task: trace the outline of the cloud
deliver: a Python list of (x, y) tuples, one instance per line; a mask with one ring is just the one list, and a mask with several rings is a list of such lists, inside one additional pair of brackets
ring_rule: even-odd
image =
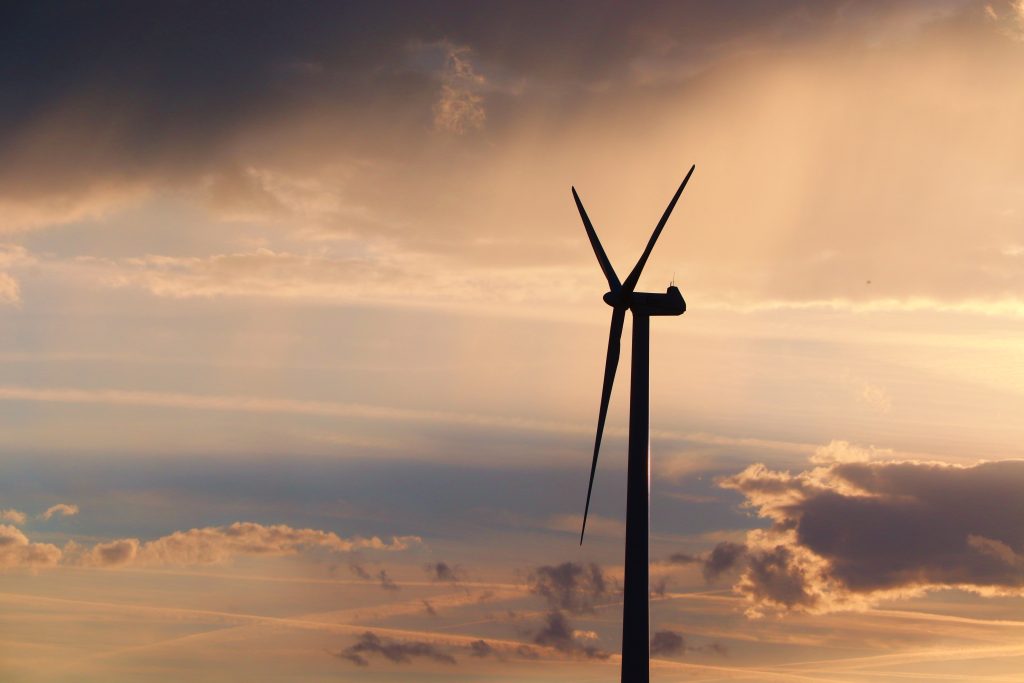
[(451, 566), (443, 561), (432, 562), (425, 565), (425, 569), (432, 581), (448, 583), (458, 583), (461, 579), (461, 569)]
[[(1014, 224), (1003, 212), (1019, 208), (1020, 168), (1010, 150), (1020, 146), (1019, 46), (992, 39), (995, 27), (977, 20), (978, 7), (925, 11), (919, 2), (876, 3), (855, 11), (837, 1), (767, 5), (645, 6), (641, 12), (604, 5), (582, 18), (570, 7), (544, 8), (541, 32), (533, 11), (505, 8), (471, 20), (451, 8), (406, 7), (400, 21), (383, 9), (369, 9), (352, 23), (328, 5), (201, 15), (212, 34), (239, 37), (232, 49), (215, 54), (185, 28), (196, 22), (196, 12), (155, 9), (110, 18), (88, 9), (91, 42), (108, 46), (100, 55), (81, 50), (60, 16), (17, 16), (11, 30), (39, 36), (23, 54), (0, 53), (12, 66), (0, 84), (12, 97), (2, 116), (0, 184), (9, 201), (55, 209), (21, 222), (41, 225), (108, 213), (146, 196), (217, 205), (225, 216), (287, 223), (288, 235), (353, 240), (354, 252), (386, 242), (401, 254), (429, 253), (416, 275), (426, 280), (471, 264), (499, 278), (504, 267), (536, 262), (539, 253), (563, 270), (585, 263), (586, 254), (550, 229), (571, 219), (571, 205), (551, 191), (577, 172), (599, 197), (627, 177), (636, 185), (630, 206), (662, 205), (660, 182), (679, 164), (670, 154), (653, 166), (643, 149), (670, 148), (684, 135), (695, 159), (733, 159), (730, 169), (709, 163), (694, 178), (702, 187), (684, 204), (693, 225), (722, 224), (686, 241), (687, 272), (708, 294), (705, 307), (837, 306), (870, 311), (872, 306), (1022, 311), (1016, 272), (1000, 249), (1015, 241)], [(258, 273), (225, 284), (203, 273), (210, 264), (197, 263), (186, 273), (131, 273), (127, 280), (175, 296), (201, 296), (200, 291), (276, 296), (274, 286), (260, 286)], [(645, 124), (628, 144), (594, 147), (634, 118), (641, 93)], [(341, 289), (337, 277), (318, 290), (315, 276), (290, 282), (285, 292)], [(603, 211), (611, 225), (633, 225), (624, 203), (614, 202)], [(1017, 22), (1020, 3), (992, 2), (990, 14)], [(429, 128), (469, 130), (487, 121), (481, 136), (429, 136)], [(858, 173), (865, 159), (885, 157), (885, 174)], [(274, 254), (305, 255), (284, 240), (274, 243)], [(883, 408), (888, 398), (870, 390), (863, 399)], [(747, 202), (732, 201), (737, 184), (750, 189)], [(600, 171), (607, 157), (615, 157), (618, 175)], [(523, 87), (497, 87), (498, 73)], [(245, 32), (226, 19), (245, 13)], [(948, 69), (950, 54), (964, 59), (961, 69)], [(763, 176), (764, 159), (773, 159), (771, 178)], [(845, 172), (809, 174), (822, 166)], [(538, 277), (537, 294), (552, 282)], [(752, 223), (760, 229), (736, 239)], [(154, 48), (140, 55), (139, 41)]]
[(691, 646), (683, 635), (671, 630), (659, 630), (652, 636), (650, 644), (650, 652), (651, 656), (667, 657), (684, 655), (689, 652), (706, 652), (721, 655), (726, 654), (726, 648), (716, 641), (700, 646)]
[(27, 568), (33, 569), (56, 566), (60, 560), (62, 554), (61, 550), (52, 544), (40, 543), (33, 543), (18, 529), (10, 525), (0, 524), (0, 569)]
[(38, 516), (42, 519), (47, 520), (51, 519), (54, 515), (69, 516), (73, 516), (79, 513), (78, 505), (62, 503), (58, 503), (50, 507)]
[(84, 556), (84, 563), (89, 565), (107, 567), (114, 567), (126, 565), (135, 560), (138, 555), (140, 544), (139, 539), (125, 539), (95, 544)]
[(435, 130), (461, 134), (470, 130), (482, 128), (486, 119), (486, 113), (480, 93), (482, 87), (486, 85), (486, 79), (478, 73), (470, 59), (471, 50), (465, 46), (457, 46), (446, 42), (441, 44), (445, 54), (445, 66), (443, 71), (440, 95), (433, 108)]
[(651, 639), (650, 646), (650, 654), (652, 657), (657, 656), (671, 656), (684, 653), (686, 649), (686, 645), (683, 636), (673, 631), (668, 630), (656, 631)]
[(527, 582), (530, 592), (543, 598), (553, 610), (566, 611), (572, 614), (590, 613), (594, 611), (594, 602), (612, 594), (613, 588), (599, 566), (593, 563), (587, 565), (571, 562), (566, 562), (556, 566), (541, 566), (528, 575)]
[(394, 537), (388, 543), (377, 537), (344, 539), (333, 532), (314, 529), (298, 529), (285, 525), (266, 525), (250, 522), (236, 522), (228, 526), (196, 528), (177, 532), (146, 542), (133, 538), (121, 539), (98, 544), (89, 549), (81, 549), (74, 560), (79, 563), (93, 566), (114, 567), (129, 564), (146, 566), (183, 565), (223, 563), (242, 556), (273, 556), (294, 555), (301, 552), (318, 551), (337, 553), (363, 549), (380, 550), (404, 550), (412, 544), (419, 543), (421, 539), (412, 536)]
[(584, 293), (590, 270), (572, 266), (556, 268), (547, 263), (524, 263), (499, 269), (470, 263), (456, 269), (437, 269), (437, 259), (398, 248), (378, 235), (354, 255), (350, 246), (337, 247), (299, 242), (298, 249), (272, 248), (265, 246), (192, 256), (157, 254), (119, 258), (81, 256), (72, 260), (41, 257), (40, 268), (69, 281), (93, 287), (142, 290), (160, 298), (179, 299), (246, 298), (340, 302), (373, 301), (381, 305), (431, 307), (493, 304), (496, 296), (507, 305), (521, 304), (527, 300), (553, 305)]
[(21, 301), (21, 291), (18, 281), (10, 275), (6, 273), (0, 272), (0, 304), (13, 305), (18, 305)]
[(539, 654), (532, 648), (526, 645), (520, 645), (515, 651), (517, 655), (525, 659), (534, 660), (539, 658)]
[(891, 459), (893, 451), (886, 449), (879, 449), (873, 446), (863, 447), (841, 440), (832, 440), (829, 444), (816, 448), (809, 459), (813, 464), (824, 465), (836, 463), (868, 462), (872, 460)]
[(689, 554), (679, 552), (681, 553), (674, 553), (669, 557), (668, 562), (672, 564), (687, 565), (701, 562), (700, 558)]
[(579, 639), (580, 633), (573, 628), (564, 614), (558, 610), (553, 610), (545, 615), (544, 624), (535, 634), (533, 640), (535, 644), (554, 648), (560, 652), (574, 656), (590, 659), (607, 659), (610, 655), (593, 645), (583, 644)]
[(738, 564), (745, 554), (747, 549), (745, 545), (731, 542), (721, 542), (715, 546), (703, 561), (702, 573), (706, 581), (711, 582)]
[(609, 655), (594, 645), (585, 643), (597, 637), (593, 631), (580, 631), (573, 628), (565, 613), (576, 614), (594, 613), (595, 602), (612, 594), (615, 588), (598, 565), (566, 562), (561, 564), (540, 566), (528, 574), (526, 583), (530, 592), (544, 599), (550, 609), (544, 616), (543, 626), (532, 635), (534, 644), (551, 647), (570, 656), (592, 659), (605, 659)]
[(745, 556), (746, 548), (743, 544), (727, 541), (723, 541), (714, 546), (710, 551), (696, 555), (681, 552), (670, 555), (668, 559), (658, 564), (664, 565), (675, 565), (679, 566), (700, 565), (703, 576), (707, 582), (711, 582), (740, 563)]
[(0, 520), (6, 521), (18, 525), (23, 525), (27, 520), (27, 515), (23, 512), (13, 509), (4, 509), (0, 511)]
[(425, 611), (429, 616), (433, 617), (437, 617), (438, 615), (436, 608), (427, 600), (423, 598), (422, 602)]
[(735, 587), (751, 601), (750, 615), (792, 610), (819, 612), (860, 608), (883, 600), (917, 595), (930, 590), (954, 588), (986, 595), (1024, 595), (1024, 525), (1024, 498), (1019, 495), (1024, 479), (1024, 460), (985, 461), (969, 466), (897, 460), (848, 462), (840, 460), (792, 475), (755, 464), (719, 483), (745, 495), (747, 505), (773, 524), (768, 528), (747, 532), (746, 568)]
[(490, 646), (487, 642), (481, 639), (473, 642), (469, 646), (471, 656), (483, 658), (494, 654), (494, 648)]
[(400, 641), (389, 639), (383, 639), (371, 631), (367, 631), (360, 636), (357, 642), (336, 655), (340, 659), (345, 659), (359, 666), (369, 666), (367, 655), (378, 655), (391, 662), (400, 664), (411, 663), (414, 658), (423, 658), (438, 662), (452, 665), (456, 663), (455, 658), (430, 643), (414, 641)]
[(385, 590), (392, 591), (400, 590), (400, 587), (395, 583), (384, 569), (381, 569), (378, 573), (377, 578), (378, 578), (380, 587)]
[(999, 0), (985, 5), (985, 15), (988, 20), (994, 22), (1001, 32), (1008, 37), (1016, 41), (1024, 41), (1024, 0)]
[(365, 580), (371, 580), (371, 576), (362, 565), (355, 563), (350, 563), (349, 567), (350, 571), (354, 574), (359, 578)]

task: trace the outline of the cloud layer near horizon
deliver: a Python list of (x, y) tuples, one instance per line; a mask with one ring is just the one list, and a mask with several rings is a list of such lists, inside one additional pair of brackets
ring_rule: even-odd
[(752, 603), (751, 613), (794, 610), (821, 612), (859, 608), (887, 599), (919, 595), (929, 590), (956, 588), (987, 595), (1024, 595), (1024, 499), (1019, 495), (1024, 482), (1024, 460), (1004, 460), (965, 466), (913, 461), (830, 462), (793, 475), (757, 464), (721, 481), (721, 486), (739, 491), (759, 516), (771, 521), (771, 528), (747, 532), (746, 567), (735, 588)]
[(420, 542), (420, 538), (413, 536), (393, 537), (389, 543), (377, 537), (346, 539), (331, 531), (295, 528), (283, 524), (267, 525), (250, 522), (236, 522), (226, 526), (197, 528), (181, 531), (147, 541), (131, 537), (97, 543), (87, 547), (70, 540), (63, 549), (51, 544), (30, 542), (23, 532), (9, 525), (0, 525), (0, 568), (37, 567), (55, 566), (60, 563), (107, 568), (129, 566), (155, 567), (220, 564), (242, 556), (287, 556), (303, 552), (348, 553), (360, 550), (393, 551), (404, 550)]

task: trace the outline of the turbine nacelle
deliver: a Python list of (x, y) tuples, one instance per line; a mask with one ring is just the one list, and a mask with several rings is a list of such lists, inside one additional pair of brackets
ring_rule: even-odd
[(604, 302), (613, 308), (619, 307), (632, 310), (635, 314), (639, 313), (650, 316), (677, 316), (686, 312), (686, 304), (678, 287), (673, 285), (668, 287), (665, 293), (631, 292), (632, 293), (608, 291), (603, 297)]

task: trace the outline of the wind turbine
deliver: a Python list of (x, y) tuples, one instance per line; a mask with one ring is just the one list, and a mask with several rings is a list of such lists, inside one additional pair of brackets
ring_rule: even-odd
[(678, 316), (685, 312), (686, 304), (678, 288), (671, 284), (665, 293), (634, 292), (641, 273), (671, 213), (695, 168), (691, 166), (656, 227), (642, 255), (624, 282), (620, 282), (599, 240), (592, 224), (574, 187), (572, 193), (595, 254), (609, 285), (609, 290), (602, 299), (613, 308), (594, 451), (580, 541), (582, 545), (600, 447), (612, 388), (620, 354), (620, 343), (626, 311), (630, 310), (633, 316), (629, 429), (627, 472), (627, 500), (621, 683), (649, 683), (649, 550), (649, 341), (651, 316)]

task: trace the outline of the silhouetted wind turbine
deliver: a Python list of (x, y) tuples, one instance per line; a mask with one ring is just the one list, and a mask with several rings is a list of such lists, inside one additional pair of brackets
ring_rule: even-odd
[(580, 541), (582, 545), (598, 457), (612, 388), (620, 354), (620, 342), (626, 311), (630, 310), (633, 316), (629, 440), (627, 470), (627, 501), (621, 683), (649, 683), (649, 598), (648, 594), (649, 460), (649, 336), (651, 316), (678, 316), (685, 312), (686, 304), (678, 288), (671, 284), (665, 293), (634, 292), (644, 267), (672, 211), (695, 168), (691, 166), (656, 227), (642, 255), (624, 282), (620, 283), (575, 189), (572, 193), (590, 241), (609, 286), (603, 300), (613, 308), (594, 451)]

